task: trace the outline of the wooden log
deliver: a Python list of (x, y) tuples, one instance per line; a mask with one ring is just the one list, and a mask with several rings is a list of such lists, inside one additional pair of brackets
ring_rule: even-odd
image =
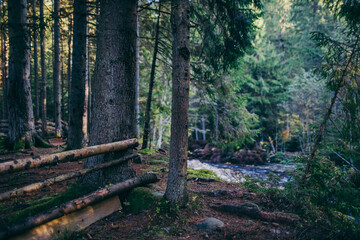
[(131, 159), (135, 158), (139, 156), (138, 154), (132, 154), (130, 155), (125, 157), (117, 160), (115, 160), (84, 169), (78, 171), (65, 174), (52, 178), (50, 178), (44, 181), (31, 184), (18, 189), (14, 189), (0, 194), (0, 201), (16, 196), (21, 196), (29, 192), (31, 192), (42, 188), (46, 186), (48, 186), (71, 179), (78, 177), (83, 176), (86, 174), (100, 169), (109, 167), (114, 166), (127, 161)]
[(109, 152), (122, 151), (127, 149), (136, 147), (138, 144), (137, 139), (131, 139), (117, 142), (98, 145), (84, 148), (80, 149), (57, 153), (49, 155), (41, 156), (37, 158), (28, 158), (6, 162), (0, 164), (0, 173), (5, 172), (10, 172), (33, 168), (46, 165), (56, 164), (60, 162), (68, 162), (96, 155), (107, 153)]
[(22, 221), (9, 226), (2, 230), (0, 230), (0, 239), (6, 239), (14, 235), (19, 234), (27, 230), (52, 220), (82, 209), (90, 205), (101, 201), (111, 197), (130, 190), (136, 187), (141, 186), (158, 181), (156, 174), (152, 173), (148, 173), (127, 180), (105, 188), (96, 191), (92, 193), (77, 199), (70, 201), (59, 206), (51, 209), (47, 211), (28, 218)]
[(99, 220), (121, 209), (120, 201), (118, 196), (115, 196), (100, 202), (87, 207), (83, 209), (61, 217), (24, 232), (24, 233), (9, 238), (9, 240), (43, 240), (64, 239), (68, 239), (73, 232), (80, 231)]
[(229, 205), (221, 204), (210, 206), (213, 208), (217, 210), (237, 215), (237, 216), (244, 217), (244, 216), (252, 218), (259, 219), (272, 222), (276, 222), (293, 223), (299, 220), (298, 216), (285, 213), (274, 213), (263, 211), (255, 204), (251, 203), (244, 203), (240, 205)]

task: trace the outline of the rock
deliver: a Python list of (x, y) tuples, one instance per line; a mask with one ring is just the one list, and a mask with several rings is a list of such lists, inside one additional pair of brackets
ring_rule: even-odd
[(159, 198), (162, 198), (164, 196), (165, 192), (163, 191), (153, 191), (152, 194)]
[(198, 230), (202, 230), (208, 232), (215, 230), (216, 230), (223, 227), (224, 225), (224, 223), (218, 219), (210, 217), (211, 218), (207, 218), (204, 222), (198, 223), (197, 222), (196, 226)]

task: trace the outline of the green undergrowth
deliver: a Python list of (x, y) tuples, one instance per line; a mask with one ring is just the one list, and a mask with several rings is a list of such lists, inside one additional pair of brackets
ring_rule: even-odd
[(126, 210), (132, 212), (138, 212), (150, 208), (158, 198), (158, 197), (153, 194), (149, 189), (143, 187), (139, 187), (132, 190), (127, 197), (128, 205)]
[(90, 185), (76, 183), (71, 185), (68, 189), (61, 193), (57, 195), (53, 196), (46, 196), (38, 200), (30, 200), (28, 204), (31, 206), (11, 214), (8, 219), (8, 224), (10, 224), (20, 220), (50, 209), (61, 204), (74, 199), (82, 196), (91, 192), (92, 188)]
[(5, 147), (5, 137), (0, 137), (0, 152), (4, 152), (6, 148)]
[(198, 170), (187, 168), (188, 178), (199, 178), (208, 179), (221, 180), (215, 173), (209, 170), (203, 169)]
[[(249, 186), (258, 190), (268, 200), (269, 204), (276, 208), (284, 208), (300, 216), (302, 220), (298, 227), (303, 229), (306, 235), (303, 239), (360, 239), (360, 188), (358, 181), (360, 174), (348, 166), (339, 166), (325, 157), (319, 157), (313, 160), (303, 158), (301, 161), (305, 164), (299, 166), (293, 175), (291, 181), (284, 185), (284, 190), (274, 189), (259, 190), (259, 186)], [(308, 172), (304, 173), (304, 165), (309, 161), (311, 166)]]

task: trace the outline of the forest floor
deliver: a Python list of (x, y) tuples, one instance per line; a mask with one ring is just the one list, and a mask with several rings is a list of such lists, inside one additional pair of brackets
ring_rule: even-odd
[[(212, 206), (221, 204), (240, 205), (247, 202), (253, 203), (260, 207), (262, 211), (273, 212), (284, 212), (289, 213), (285, 205), (275, 202), (264, 195), (251, 191), (240, 184), (235, 184), (211, 179), (211, 180), (189, 176), (188, 179), (189, 201), (187, 208), (181, 209), (177, 217), (171, 217), (165, 214), (159, 214), (159, 206), (156, 200), (148, 209), (137, 212), (119, 211), (91, 225), (83, 231), (73, 234), (71, 239), (189, 239), (193, 240), (200, 239), (290, 239), (299, 238), (300, 234), (298, 224), (291, 222), (285, 222), (267, 221), (244, 216), (240, 216), (216, 210)], [(0, 192), (2, 192), (37, 181), (42, 181), (50, 177), (81, 169), (83, 165), (82, 162), (70, 162), (47, 167), (9, 174), (1, 174), (0, 179)], [(46, 187), (36, 192), (20, 197), (0, 202), (0, 225), (6, 224), (9, 216), (13, 213), (30, 206), (34, 201), (57, 194), (66, 190), (75, 180)], [(131, 163), (132, 168), (139, 174), (147, 172), (155, 172), (160, 181), (148, 187), (153, 192), (164, 193), (166, 188), (168, 169), (167, 158), (166, 154), (156, 153), (151, 155), (143, 154), (141, 164)], [(31, 156), (46, 154), (62, 150), (64, 142), (60, 139), (51, 139), (51, 143), (58, 147), (47, 149), (34, 148), (30, 150), (0, 154), (0, 162)], [(210, 232), (206, 232), (198, 229), (197, 224), (211, 217), (216, 218), (224, 223), (223, 227)], [(203, 194), (212, 192), (216, 194)]]

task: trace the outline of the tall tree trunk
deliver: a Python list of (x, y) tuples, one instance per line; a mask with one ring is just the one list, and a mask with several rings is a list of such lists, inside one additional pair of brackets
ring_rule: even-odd
[(205, 116), (203, 113), (201, 118), (202, 124), (202, 131), (203, 139), (205, 142), (206, 138), (206, 134), (205, 121)]
[(158, 16), (155, 35), (155, 41), (154, 48), (152, 65), (151, 70), (148, 95), (146, 107), (145, 116), (144, 132), (143, 139), (142, 149), (144, 149), (148, 147), (148, 142), (150, 131), (151, 106), (154, 83), (155, 76), (156, 64), (158, 50), (159, 38), (159, 32), (161, 13), (161, 1), (159, 1)]
[[(2, 44), (2, 69), (3, 93), (3, 113), (2, 117), (3, 119), (7, 119), (8, 115), (8, 107), (6, 95), (7, 84), (8, 80), (7, 61), (7, 36), (5, 32), (3, 32), (2, 35), (3, 36), (2, 41), (3, 41)], [(3, 2), (2, 16), (5, 18), (6, 12), (5, 6)]]
[(54, 103), (54, 108), (55, 130), (55, 134), (57, 137), (61, 137), (62, 133), (61, 114), (61, 100), (60, 71), (60, 12), (59, 14), (60, 9), (60, 5), (59, 0), (54, 0), (54, 60), (53, 71)]
[(188, 120), (189, 98), (190, 66), (190, 38), (189, 34), (190, 22), (189, 18), (190, 12), (190, 2), (187, 0), (172, 0), (171, 19), (173, 41), (172, 52), (172, 108), (171, 129), (170, 152), (169, 174), (166, 192), (165, 194), (167, 199), (173, 204), (185, 205), (188, 199), (186, 182), (188, 139)]
[(86, 33), (86, 75), (84, 85), (84, 109), (82, 123), (83, 144), (83, 146), (87, 144), (88, 140), (87, 133), (88, 135), (88, 106), (89, 100), (88, 102), (89, 96), (89, 84), (90, 68), (89, 63), (90, 65), (89, 52), (89, 39), (88, 34), (89, 36), (89, 29), (87, 24)]
[(68, 27), (69, 31), (68, 42), (68, 53), (67, 68), (67, 72), (68, 96), (67, 108), (68, 118), (68, 122), (70, 122), (70, 103), (71, 89), (72, 67), (71, 69), (72, 65), (72, 29), (73, 31), (72, 23), (73, 21), (70, 13), (69, 18), (69, 23)]
[(40, 6), (40, 34), (41, 54), (41, 113), (42, 127), (42, 131), (43, 135), (47, 135), (47, 108), (46, 103), (47, 105), (46, 80), (46, 64), (45, 59), (46, 61), (45, 50), (45, 31), (44, 10), (44, 0), (39, 0)]
[(65, 84), (64, 67), (64, 35), (61, 35), (61, 54), (60, 58), (61, 66), (61, 74), (60, 72), (61, 78), (61, 107), (62, 119), (66, 119), (65, 117), (66, 113), (65, 104)]
[[(100, 0), (100, 12), (97, 36), (97, 50), (94, 76), (94, 80), (92, 84), (92, 109), (91, 113), (90, 146), (99, 144), (127, 139), (135, 136), (136, 122), (135, 110), (136, 74), (137, 3), (133, 0)], [(84, 180), (93, 184), (105, 184), (118, 182), (133, 177), (136, 173), (125, 163), (116, 167), (99, 172), (88, 176)], [(113, 153), (90, 158), (85, 162), (85, 167), (96, 165), (121, 156), (127, 153)]]
[(69, 121), (68, 144), (68, 149), (78, 149), (83, 147), (85, 137), (83, 131), (83, 120), (85, 105), (85, 84), (87, 76), (87, 69), (86, 54), (87, 50), (86, 46), (87, 30), (87, 11), (86, 0), (74, 0), (74, 34), (73, 43), (72, 72), (71, 87), (69, 109)]
[[(140, 34), (139, 36), (140, 29), (139, 20), (139, 16), (137, 16), (137, 31), (136, 50), (136, 78), (135, 97), (135, 110), (136, 124), (136, 128), (135, 133), (136, 131), (136, 137), (140, 137), (140, 127), (139, 110), (140, 112), (139, 103), (139, 89), (140, 81), (139, 68), (139, 64), (140, 58), (139, 60), (140, 46)], [(139, 9), (139, 7), (140, 1), (137, 1), (137, 9)]]
[(37, 25), (36, 6), (36, 0), (33, 0), (32, 8), (33, 12), (33, 47), (34, 67), (34, 84), (35, 104), (34, 109), (35, 107), (35, 120), (39, 120), (39, 94), (38, 71), (38, 63), (37, 44)]
[(8, 107), (9, 112), (8, 121), (9, 125), (8, 136), (10, 144), (13, 145), (20, 141), (24, 141), (29, 144), (33, 142), (33, 135), (35, 131), (31, 94), (30, 73), (30, 50), (27, 25), (27, 0), (12, 0), (8, 2), (9, 30), (9, 43), (10, 47), (9, 70), (9, 80), (7, 88), (7, 98), (10, 103)]

